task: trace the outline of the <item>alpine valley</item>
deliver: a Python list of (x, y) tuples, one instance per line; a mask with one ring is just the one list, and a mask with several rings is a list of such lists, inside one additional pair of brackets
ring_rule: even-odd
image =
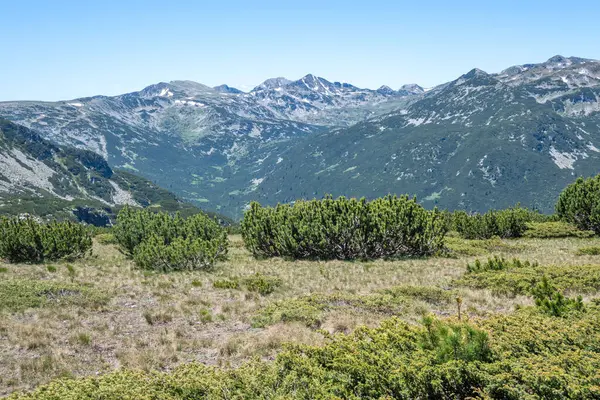
[[(309, 75), (293, 82), (284, 78), (269, 79), (247, 93), (225, 85), (210, 87), (186, 80), (154, 84), (138, 92), (111, 97), (101, 96), (56, 102), (25, 101), (0, 103), (0, 116), (26, 128), (3, 122), (2, 131), (24, 131), (38, 143), (35, 154), (28, 153), (22, 145), (0, 145), (0, 199), (25, 190), (70, 201), (85, 199), (112, 205), (136, 201), (136, 195), (124, 187), (123, 178), (140, 176), (197, 205), (239, 219), (250, 200), (268, 204), (331, 195), (378, 197), (388, 193), (416, 195), (425, 206), (479, 211), (510, 206), (516, 203), (550, 212), (559, 192), (577, 176), (588, 176), (600, 173), (600, 62), (583, 58), (555, 56), (543, 63), (518, 65), (492, 75), (476, 68), (454, 80), (427, 90), (413, 83), (395, 90), (385, 86), (373, 91)], [(94, 194), (86, 188), (99, 177), (105, 179), (104, 191)], [(74, 175), (70, 166), (58, 160), (69, 160), (86, 174)], [(51, 149), (53, 164), (48, 164), (47, 149)], [(73, 183), (63, 187), (57, 181)], [(55, 156), (62, 151), (71, 156)]]

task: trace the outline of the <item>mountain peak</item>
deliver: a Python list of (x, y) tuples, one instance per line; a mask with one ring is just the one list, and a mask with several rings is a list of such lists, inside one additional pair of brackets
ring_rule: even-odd
[(198, 93), (202, 93), (214, 90), (208, 86), (194, 81), (188, 80), (176, 80), (170, 82), (169, 85), (174, 89), (182, 92), (188, 95), (193, 95)]
[(461, 77), (468, 79), (478, 77), (485, 77), (489, 76), (489, 74), (482, 70), (478, 68), (474, 68), (466, 74)]
[(567, 58), (563, 56), (559, 55), (555, 55), (547, 60), (547, 63), (567, 63), (571, 61)]
[(262, 90), (267, 89), (273, 89), (280, 88), (287, 85), (293, 81), (291, 81), (283, 77), (278, 77), (276, 78), (271, 78), (266, 80), (262, 83), (254, 88), (252, 91)]
[(386, 85), (382, 85), (381, 87), (377, 89), (377, 91), (378, 93), (386, 95), (390, 95), (395, 93), (395, 91), (388, 86)]
[(242, 91), (236, 88), (231, 87), (225, 84), (224, 84), (217, 86), (213, 87), (217, 92), (224, 93), (238, 94), (243, 93)]
[(408, 92), (412, 94), (421, 94), (425, 92), (424, 88), (417, 84), (411, 83), (413, 84), (405, 84), (401, 86), (400, 90)]
[[(327, 84), (330, 83), (326, 80), (312, 74), (307, 74), (299, 80), (296, 82), (301, 82), (304, 84), (318, 85), (323, 83)], [(316, 90), (316, 85), (315, 88)]]
[(148, 86), (143, 89), (139, 92), (141, 96), (149, 98), (154, 97), (172, 97), (173, 95), (170, 84), (165, 82), (159, 82), (159, 83)]
[(302, 78), (300, 79), (305, 80), (315, 80), (319, 79), (318, 77), (310, 73), (306, 75)]

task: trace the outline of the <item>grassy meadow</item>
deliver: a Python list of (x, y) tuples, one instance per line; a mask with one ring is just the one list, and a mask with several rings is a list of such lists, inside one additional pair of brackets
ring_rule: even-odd
[[(593, 304), (600, 289), (600, 239), (596, 237), (541, 238), (534, 234), (518, 239), (467, 240), (451, 234), (446, 241), (447, 251), (441, 255), (423, 258), (367, 261), (296, 261), (279, 258), (257, 259), (246, 250), (240, 236), (231, 234), (228, 258), (207, 271), (156, 273), (141, 270), (123, 256), (107, 235), (99, 235), (94, 240), (92, 255), (76, 261), (38, 264), (0, 264), (0, 396), (29, 390), (58, 378), (102, 375), (118, 369), (167, 372), (182, 364), (196, 362), (217, 367), (236, 368), (253, 359), (271, 360), (289, 343), (323, 346), (329, 333), (349, 334), (362, 325), (376, 327), (386, 319), (397, 317), (412, 325), (420, 325), (424, 315), (432, 313), (443, 319), (457, 320), (460, 307), (461, 320), (478, 321), (516, 312), (518, 308), (533, 306), (534, 301), (522, 283), (536, 281), (544, 274), (556, 279), (557, 286), (569, 296), (581, 295), (585, 304)], [(532, 267), (467, 274), (467, 264), (493, 256), (535, 262)]]

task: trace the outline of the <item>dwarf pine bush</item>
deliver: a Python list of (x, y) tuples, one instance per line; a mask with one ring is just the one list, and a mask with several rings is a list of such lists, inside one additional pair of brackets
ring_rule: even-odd
[(92, 240), (89, 231), (82, 225), (70, 221), (42, 223), (30, 218), (5, 218), (0, 218), (0, 257), (12, 263), (18, 263), (22, 262), (35, 263), (65, 259), (74, 259), (82, 257), (91, 252)]
[(491, 210), (483, 214), (476, 213), (470, 214), (464, 211), (456, 211), (453, 215), (453, 225), (455, 230), (465, 239), (488, 239), (497, 236), (501, 238), (514, 238), (521, 237), (527, 228), (527, 222), (531, 221), (534, 213), (529, 210), (517, 206), (517, 207), (501, 210)]
[(566, 297), (552, 285), (546, 276), (543, 276), (541, 281), (532, 291), (533, 296), (537, 307), (547, 314), (558, 317), (564, 316), (568, 311), (583, 311), (584, 307), (581, 295), (574, 299)]
[(420, 256), (432, 254), (442, 248), (447, 229), (441, 211), (427, 211), (413, 199), (406, 197), (387, 196), (369, 202), (364, 199), (349, 199), (342, 197), (335, 199), (328, 197), (322, 200), (298, 201), (292, 205), (278, 205), (274, 207), (263, 207), (256, 202), (252, 203), (241, 224), (242, 234), (246, 246), (255, 256), (266, 257), (282, 256), (300, 259), (370, 259), (403, 256)]
[(256, 292), (264, 296), (272, 293), (282, 284), (282, 280), (279, 278), (274, 276), (264, 275), (258, 272), (253, 275), (248, 276), (243, 278), (242, 282), (247, 289), (252, 292)]
[(217, 222), (202, 213), (183, 219), (179, 214), (171, 215), (164, 213), (154, 213), (147, 210), (126, 207), (119, 213), (113, 234), (123, 253), (134, 259), (137, 265), (142, 268), (166, 272), (173, 270), (188, 270), (212, 267), (217, 260), (221, 260), (226, 256), (228, 247), (227, 233)]
[(556, 205), (556, 213), (561, 220), (574, 224), (581, 230), (591, 230), (598, 234), (600, 233), (600, 175), (587, 179), (579, 178), (573, 183), (566, 187), (560, 195)]
[(530, 263), (529, 261), (522, 261), (516, 258), (513, 258), (512, 261), (507, 260), (502, 257), (495, 256), (492, 258), (488, 258), (487, 262), (482, 262), (478, 259), (475, 260), (473, 264), (467, 264), (467, 272), (472, 273), (476, 273), (488, 271), (499, 271), (506, 270), (512, 268), (534, 268), (538, 267), (537, 262)]

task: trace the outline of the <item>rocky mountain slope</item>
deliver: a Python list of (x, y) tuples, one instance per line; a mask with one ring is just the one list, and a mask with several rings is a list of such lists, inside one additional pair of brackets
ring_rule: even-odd
[(27, 102), (0, 103), (0, 115), (35, 129), (54, 142), (92, 150), (116, 166), (129, 169), (200, 205), (238, 218), (250, 200), (272, 203), (328, 193), (373, 197), (389, 193), (415, 193), (425, 205), (480, 210), (520, 203), (549, 211), (559, 191), (577, 176), (599, 173), (600, 125), (600, 62), (581, 58), (556, 56), (543, 63), (514, 66), (494, 75), (477, 69), (427, 91), (417, 85), (405, 85), (397, 91), (384, 86), (374, 91), (309, 75), (295, 81), (279, 78), (269, 79), (248, 93), (223, 85), (213, 88), (193, 82), (179, 81), (149, 86), (141, 91), (113, 97), (100, 96), (57, 103)]
[(335, 129), (299, 142), (282, 163), (266, 175), (263, 182), (264, 201), (290, 201), (299, 194), (306, 197), (321, 196), (326, 193), (360, 196), (376, 196), (388, 193), (415, 193), (426, 205), (475, 210), (509, 206), (518, 202), (550, 212), (558, 193), (577, 176), (600, 173), (600, 63), (596, 61), (556, 56), (544, 63), (512, 67), (498, 74), (491, 74), (475, 69), (453, 81), (438, 87), (404, 109), (365, 121), (345, 129)]
[(33, 102), (0, 102), (0, 115), (39, 132), (46, 138), (56, 143), (91, 150), (106, 158), (112, 165), (130, 170), (152, 180), (187, 199), (214, 210), (222, 210), (230, 215), (239, 215), (247, 201), (259, 187), (260, 181), (253, 178), (253, 171), (260, 169), (263, 160), (274, 154), (275, 149), (292, 145), (297, 139), (324, 131), (333, 126), (347, 126), (368, 116), (379, 115), (406, 104), (420, 96), (418, 86), (397, 91), (360, 89), (348, 84), (334, 83), (309, 75), (297, 81), (289, 81), (283, 78), (268, 80), (247, 94), (224, 85), (213, 88), (191, 81), (177, 81), (152, 85), (138, 92), (112, 97), (99, 96), (55, 103)]
[(172, 211), (178, 210), (185, 211), (194, 207), (179, 200), (176, 196), (148, 181), (127, 172), (112, 170), (104, 158), (97, 154), (88, 150), (70, 148), (56, 145), (42, 138), (32, 130), (0, 118), (0, 214), (14, 214), (26, 212), (41, 216), (78, 217), (84, 219), (88, 217), (96, 218), (98, 213), (108, 216), (121, 206), (128, 205), (139, 207), (155, 206)]

